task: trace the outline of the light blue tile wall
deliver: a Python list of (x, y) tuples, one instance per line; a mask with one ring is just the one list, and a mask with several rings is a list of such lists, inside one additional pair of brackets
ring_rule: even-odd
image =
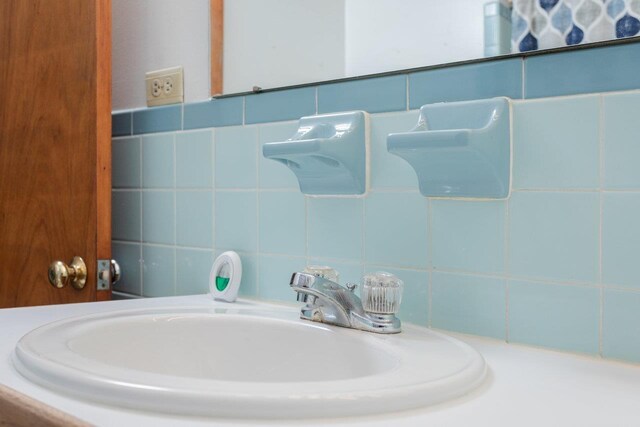
[(585, 96), (580, 97), (548, 99), (538, 102), (517, 103), (514, 107), (513, 188), (520, 189), (595, 189), (599, 187), (600, 167), (600, 96)]
[(409, 108), (418, 109), (424, 104), (470, 100), (504, 96), (517, 99), (522, 97), (522, 75), (521, 71), (522, 63), (521, 59), (507, 59), (509, 60), (496, 61), (443, 68), (413, 73), (409, 75)]
[(126, 138), (114, 141), (112, 145), (112, 186), (116, 188), (140, 188), (142, 179), (141, 174), (141, 144), (139, 136), (131, 138)]
[(433, 272), (432, 277), (431, 310), (431, 323), (433, 327), (466, 333), (482, 335), (502, 339), (506, 337), (506, 280), (498, 277), (488, 277), (451, 273)]
[[(516, 79), (498, 83), (499, 69), (488, 66), (455, 69), (449, 76), (433, 71), (409, 74), (409, 97), (400, 103), (393, 88), (402, 80), (396, 76), (380, 82), (381, 92), (375, 97), (376, 80), (334, 84), (309, 90), (290, 90), (248, 96), (244, 101), (244, 124), (237, 122), (238, 101), (226, 103), (232, 111), (208, 105), (185, 108), (185, 127), (218, 126), (190, 131), (158, 132), (136, 137), (136, 117), (150, 117), (133, 112), (133, 138), (122, 128), (114, 139), (114, 156), (123, 162), (114, 169), (113, 210), (114, 255), (121, 258), (125, 277), (116, 289), (148, 297), (205, 292), (212, 259), (224, 250), (238, 250), (244, 263), (241, 296), (294, 302), (295, 296), (287, 285), (290, 273), (309, 264), (329, 264), (340, 270), (342, 282), (358, 280), (362, 273), (384, 269), (400, 276), (407, 284), (401, 314), (405, 320), (432, 327), (488, 336), (521, 343), (639, 362), (640, 278), (634, 258), (640, 248), (640, 229), (637, 218), (640, 207), (640, 143), (637, 113), (640, 109), (640, 92), (581, 94), (594, 90), (570, 88), (577, 96), (515, 100), (513, 106), (513, 193), (505, 201), (483, 201), (428, 199), (418, 195), (415, 173), (406, 163), (386, 151), (386, 134), (409, 130), (417, 123), (417, 110), (405, 111), (409, 100), (412, 108), (435, 97), (450, 100), (511, 93), (515, 99), (524, 86)], [(296, 116), (315, 113), (316, 101), (321, 111), (346, 108), (363, 108), (371, 111), (371, 190), (364, 198), (318, 198), (302, 196), (292, 173), (285, 167), (261, 157), (262, 144), (291, 137), (297, 128)], [(336, 95), (336, 87), (357, 95), (353, 100)], [(466, 75), (476, 76), (479, 81), (456, 87)], [(236, 120), (214, 122), (226, 114), (236, 114)], [(548, 63), (540, 70), (547, 71), (567, 65)], [(518, 60), (498, 66), (517, 68)], [(481, 81), (490, 81), (489, 89), (480, 86)]]
[(304, 88), (250, 95), (245, 98), (245, 123), (264, 123), (278, 121), (297, 119), (304, 116), (312, 115), (316, 113), (316, 89), (312, 87)]
[(182, 105), (172, 105), (170, 106), (158, 107), (151, 109), (146, 109), (133, 111), (133, 134), (138, 134), (173, 131), (182, 129)]
[(524, 61), (525, 69), (525, 98), (533, 98), (588, 93), (636, 89), (640, 87), (640, 75), (637, 71), (640, 61), (640, 43), (627, 44), (593, 49), (577, 50), (552, 54), (527, 57)]
[(596, 287), (561, 285), (514, 280), (509, 282), (509, 306), (508, 317), (510, 342), (531, 344), (584, 353), (598, 354), (599, 349), (600, 295), (600, 290)]
[(640, 135), (640, 122), (637, 118), (637, 109), (640, 102), (640, 93), (634, 92), (609, 95), (603, 97), (604, 106), (603, 111), (604, 119), (603, 128), (604, 148), (603, 152), (604, 160), (604, 179), (603, 186), (613, 190), (617, 189), (622, 190), (626, 189), (635, 190), (640, 189), (640, 170), (637, 159), (640, 158), (640, 143), (638, 143), (638, 135)]
[(407, 78), (402, 75), (359, 80), (323, 85), (318, 88), (318, 114), (340, 111), (363, 110), (373, 113), (402, 110), (406, 109), (407, 103), (406, 90)]

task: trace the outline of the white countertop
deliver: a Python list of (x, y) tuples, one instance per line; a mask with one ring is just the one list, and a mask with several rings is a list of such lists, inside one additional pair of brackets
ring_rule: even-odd
[(0, 383), (93, 424), (104, 426), (249, 426), (253, 425), (360, 426), (483, 426), (640, 426), (640, 365), (623, 363), (576, 355), (509, 344), (493, 340), (456, 334), (451, 334), (475, 347), (483, 354), (490, 368), (490, 375), (485, 385), (470, 395), (460, 399), (426, 409), (365, 418), (279, 422), (242, 421), (179, 417), (126, 410), (84, 402), (55, 393), (29, 382), (15, 370), (11, 361), (11, 354), (16, 343), (24, 334), (41, 325), (68, 317), (113, 310), (152, 307), (215, 305), (207, 294), (195, 296), (145, 299), (0, 310)]

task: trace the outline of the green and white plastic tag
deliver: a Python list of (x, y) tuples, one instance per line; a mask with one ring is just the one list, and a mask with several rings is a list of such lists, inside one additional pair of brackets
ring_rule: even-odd
[(240, 284), (242, 273), (242, 264), (239, 256), (236, 252), (228, 251), (221, 254), (215, 261), (210, 273), (209, 286), (212, 297), (216, 300), (220, 300), (229, 302), (233, 302), (236, 300)]

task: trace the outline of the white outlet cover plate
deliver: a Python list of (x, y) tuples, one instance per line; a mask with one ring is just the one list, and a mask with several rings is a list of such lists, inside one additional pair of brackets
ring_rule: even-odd
[(180, 103), (184, 102), (183, 67), (174, 67), (165, 69), (147, 72), (145, 76), (146, 94), (148, 106), (154, 106)]

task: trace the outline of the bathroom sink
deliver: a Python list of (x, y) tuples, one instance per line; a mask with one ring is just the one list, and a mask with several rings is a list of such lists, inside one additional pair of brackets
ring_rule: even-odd
[(299, 319), (297, 310), (286, 307), (237, 305), (233, 308), (195, 307), (119, 311), (67, 319), (35, 329), (23, 337), (14, 349), (14, 363), (19, 372), (29, 379), (45, 387), (83, 399), (122, 407), (179, 414), (237, 418), (307, 418), (353, 416), (402, 410), (435, 404), (466, 394), (482, 383), (487, 369), (482, 356), (469, 346), (451, 337), (423, 328), (405, 325), (401, 334), (383, 335), (329, 326)]

